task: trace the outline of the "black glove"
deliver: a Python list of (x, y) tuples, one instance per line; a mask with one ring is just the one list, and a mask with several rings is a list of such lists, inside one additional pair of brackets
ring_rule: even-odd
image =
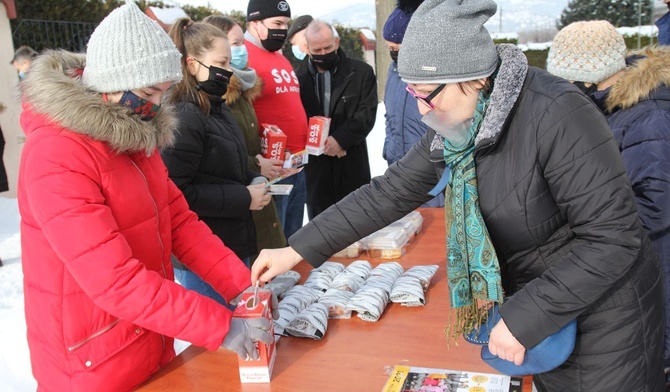
[(245, 319), (232, 317), (229, 332), (225, 337), (222, 346), (227, 349), (236, 352), (240, 358), (247, 360), (257, 360), (260, 356), (255, 346), (254, 342), (260, 341), (266, 344), (271, 344), (274, 338), (270, 333), (271, 325), (267, 319), (263, 318), (255, 318)]

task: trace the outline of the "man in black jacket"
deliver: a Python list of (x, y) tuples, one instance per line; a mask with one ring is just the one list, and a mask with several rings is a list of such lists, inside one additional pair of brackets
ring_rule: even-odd
[(306, 38), (310, 55), (301, 63), (298, 74), (302, 102), (308, 117), (323, 116), (331, 118), (330, 130), (324, 153), (318, 156), (311, 156), (306, 169), (307, 195), (307, 209), (309, 218), (311, 219), (361, 186), (368, 183), (371, 178), (367, 147), (365, 140), (374, 125), (378, 102), (376, 80), (373, 70), (369, 65), (359, 60), (349, 58), (339, 47), (339, 38), (334, 36), (332, 26), (322, 21), (314, 20), (306, 29)]

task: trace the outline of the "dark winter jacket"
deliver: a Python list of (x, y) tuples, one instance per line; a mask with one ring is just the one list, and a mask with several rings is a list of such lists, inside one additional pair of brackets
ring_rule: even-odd
[(419, 111), (416, 99), (410, 96), (406, 90), (407, 84), (403, 82), (398, 74), (396, 62), (392, 61), (388, 71), (388, 76), (385, 88), (384, 102), (386, 111), (385, 115), (386, 121), (386, 136), (383, 151), (383, 158), (387, 161), (389, 165), (401, 159), (409, 150), (415, 144), (416, 144), (427, 131), (427, 127), (421, 120), (422, 116)]
[(659, 31), (658, 36), (658, 43), (661, 45), (670, 45), (670, 12), (668, 12), (659, 19), (655, 23)]
[(250, 209), (251, 195), (246, 187), (256, 175), (248, 170), (246, 145), (242, 134), (230, 110), (220, 98), (211, 98), (211, 112), (206, 116), (196, 104), (188, 102), (181, 102), (176, 105), (179, 129), (174, 145), (160, 152), (168, 169), (170, 177), (184, 194), (192, 210), (242, 259), (256, 253), (256, 243), (255, 230)]
[[(248, 169), (260, 177), (260, 168), (256, 163), (256, 155), (262, 153), (258, 131), (258, 121), (252, 103), (262, 92), (262, 81), (256, 77), (256, 85), (250, 89), (243, 91), (239, 78), (234, 75), (231, 79), (225, 98), (226, 102), (243, 134), (247, 149), (247, 161)], [(258, 252), (263, 249), (279, 248), (286, 246), (286, 240), (274, 201), (272, 201), (261, 210), (252, 211), (253, 220), (256, 228), (257, 252), (251, 255), (251, 261), (255, 260)]]
[[(417, 100), (410, 96), (406, 89), (407, 84), (402, 81), (397, 70), (397, 63), (392, 61), (389, 68), (384, 97), (386, 125), (386, 135), (383, 150), (383, 156), (389, 165), (401, 159), (421, 138), (427, 132), (427, 126), (421, 121), (422, 117), (419, 111)], [(440, 207), (444, 205), (444, 195), (440, 194), (425, 204), (424, 207)]]
[[(338, 48), (339, 62), (332, 75), (332, 90), (330, 108), (331, 125), (330, 134), (346, 152), (346, 156), (340, 158), (323, 155), (309, 157), (309, 162), (305, 170), (307, 189), (307, 205), (311, 207), (316, 215), (361, 186), (368, 183), (371, 179), (367, 147), (365, 139), (374, 126), (378, 104), (376, 78), (371, 67), (360, 60), (348, 58), (342, 50)], [(308, 56), (297, 71), (302, 102), (308, 117), (324, 115), (323, 107), (316, 93), (314, 78), (317, 72), (311, 65)]]
[[(607, 105), (603, 108), (619, 147), (636, 199), (641, 222), (660, 257), (661, 262), (667, 270), (666, 277), (666, 330), (670, 329), (670, 87), (670, 48), (660, 47), (646, 50), (645, 55), (628, 68), (610, 89), (596, 93), (596, 102), (603, 102)], [(666, 333), (666, 360), (670, 365), (670, 333)], [(599, 93), (605, 97), (597, 97)]]
[(4, 192), (9, 190), (8, 180), (4, 163), (3, 158), (4, 149), (5, 145), (5, 141), (3, 133), (0, 127), (0, 192)]
[[(574, 86), (541, 70), (528, 66), (524, 54), (512, 45), (499, 45), (498, 50), (501, 61), (487, 111), (477, 138), (475, 156), (480, 207), (500, 261), (505, 289), (511, 296), (499, 309), (512, 334), (527, 348), (532, 347), (573, 319), (578, 319), (578, 335), (575, 349), (568, 361), (559, 368), (533, 378), (541, 391), (661, 391), (664, 385), (662, 368), (663, 316), (661, 268), (649, 242), (639, 224), (633, 195), (615, 142), (605, 119), (597, 108)], [(290, 245), (311, 264), (318, 265), (334, 253), (360, 238), (394, 221), (426, 201), (426, 192), (433, 187), (444, 169), (443, 152), (444, 141), (430, 130), (406, 156), (388, 169), (384, 176), (378, 177), (331, 208), (289, 239)]]

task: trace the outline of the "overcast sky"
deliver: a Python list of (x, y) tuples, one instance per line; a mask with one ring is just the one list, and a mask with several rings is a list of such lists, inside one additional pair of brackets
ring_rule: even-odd
[[(334, 1), (326, 0), (287, 0), (291, 8), (292, 17), (296, 17), (305, 14), (309, 14), (315, 16), (320, 16), (334, 10), (344, 8), (353, 4), (364, 3), (374, 3), (374, 0), (338, 0)], [(182, 5), (188, 4), (195, 6), (203, 6), (209, 3), (211, 7), (219, 10), (225, 12), (236, 10), (246, 13), (248, 0), (177, 0), (176, 2)]]

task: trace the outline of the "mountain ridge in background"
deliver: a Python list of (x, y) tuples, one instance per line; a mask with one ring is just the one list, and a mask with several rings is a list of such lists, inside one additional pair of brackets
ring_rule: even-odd
[[(567, 6), (568, 0), (553, 1), (549, 0), (499, 0), (498, 5), (498, 11), (485, 25), (491, 33), (502, 33), (529, 31), (556, 27), (556, 23), (563, 9)], [(362, 28), (366, 27), (374, 30), (376, 26), (375, 4), (371, 2), (363, 2), (329, 12), (317, 17), (330, 23), (353, 27)], [(502, 9), (502, 31), (500, 14)]]

